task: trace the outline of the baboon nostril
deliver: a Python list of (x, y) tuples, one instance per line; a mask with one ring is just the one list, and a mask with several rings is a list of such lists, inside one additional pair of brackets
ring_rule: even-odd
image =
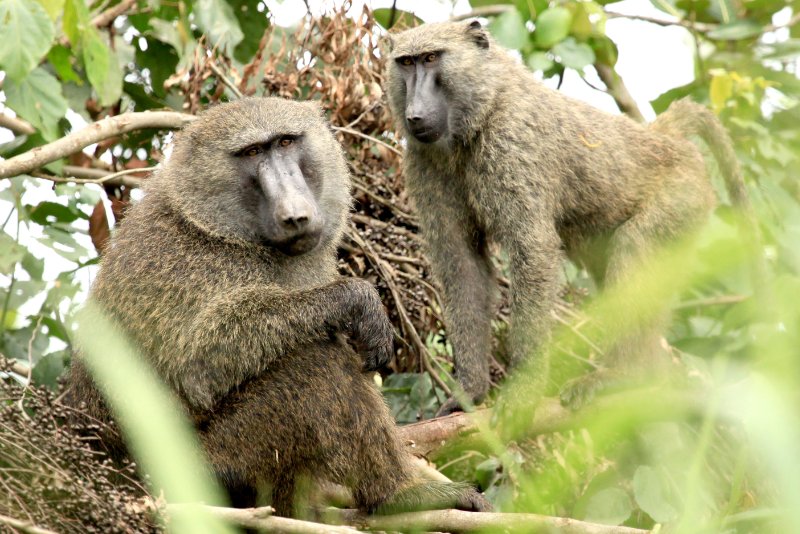
[(407, 121), (411, 124), (415, 124), (421, 121), (422, 117), (418, 116), (409, 116), (408, 118), (407, 116)]
[(309, 217), (305, 216), (299, 216), (297, 217), (288, 217), (283, 220), (283, 224), (288, 228), (297, 230), (301, 230), (306, 227), (309, 221)]

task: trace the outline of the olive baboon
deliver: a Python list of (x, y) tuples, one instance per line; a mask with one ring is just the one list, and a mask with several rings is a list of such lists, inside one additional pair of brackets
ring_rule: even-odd
[[(448, 333), (454, 347), (456, 375), (467, 396), (479, 402), (487, 392), (494, 279), (486, 242), (496, 242), (508, 252), (510, 262), (512, 309), (509, 337), (512, 367), (526, 361), (535, 374), (525, 396), (537, 397), (548, 374), (548, 359), (543, 347), (549, 328), (549, 318), (559, 285), (559, 268), (562, 252), (586, 266), (593, 277), (607, 285), (623, 282), (654, 246), (698, 227), (716, 202), (700, 151), (685, 136), (698, 135), (710, 146), (726, 179), (733, 201), (743, 205), (747, 198), (729, 138), (718, 120), (702, 106), (684, 100), (674, 104), (650, 126), (643, 126), (626, 117), (609, 115), (544, 86), (475, 22), (427, 24), (388, 36), (383, 47), (387, 57), (387, 92), (391, 110), (407, 136), (404, 166), (408, 190), (417, 208), (435, 276), (442, 285)], [(611, 369), (644, 370), (667, 358), (658, 357), (656, 320), (631, 331), (610, 350), (608, 365)], [(577, 381), (562, 392), (562, 400), (576, 407), (607, 382), (632, 373), (603, 371)], [(459, 403), (452, 398), (441, 408), (440, 414), (459, 409)]]
[[(280, 515), (291, 514), (296, 476), (322, 477), (352, 488), (358, 507), (370, 510), (380, 507), (450, 507), (479, 510), (488, 506), (479, 493), (465, 485), (414, 481), (406, 454), (397, 440), (392, 418), (373, 382), (362, 372), (383, 366), (392, 355), (392, 329), (375, 289), (365, 281), (338, 277), (335, 258), (350, 204), (349, 178), (343, 153), (315, 104), (265, 98), (247, 99), (211, 108), (177, 135), (171, 157), (148, 183), (143, 200), (131, 209), (106, 252), (90, 298), (125, 330), (158, 374), (176, 394), (195, 423), (211, 466), (237, 506), (253, 506), (259, 483), (273, 484), (273, 504)], [(102, 421), (109, 415), (83, 364), (77, 358), (70, 379), (72, 404), (81, 404)], [(361, 353), (361, 358), (343, 339), (345, 332)]]

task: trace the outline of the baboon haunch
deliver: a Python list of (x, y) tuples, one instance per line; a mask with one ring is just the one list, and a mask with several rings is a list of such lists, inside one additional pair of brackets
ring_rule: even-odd
[[(585, 266), (595, 278), (607, 285), (621, 282), (644, 261), (652, 247), (699, 227), (716, 202), (700, 151), (685, 136), (697, 134), (712, 148), (735, 202), (746, 199), (730, 141), (722, 126), (709, 111), (688, 101), (677, 102), (653, 124), (645, 127), (624, 116), (612, 116), (546, 87), (474, 22), (429, 24), (387, 36), (384, 49), (387, 54), (387, 91), (390, 107), (407, 138), (404, 165), (407, 187), (417, 207), (434, 274), (443, 288), (445, 318), (455, 354), (456, 375), (467, 395), (479, 402), (487, 391), (494, 281), (486, 241), (496, 242), (507, 251), (510, 261), (512, 309), (509, 337), (512, 367), (526, 360), (536, 372), (528, 396), (540, 390), (548, 371), (548, 359), (542, 347), (547, 337), (549, 317), (557, 292), (562, 251)], [(655, 364), (657, 329), (652, 323), (620, 340), (611, 351), (609, 365), (637, 369)], [(583, 394), (591, 395), (597, 376), (576, 385), (561, 398), (579, 403)], [(458, 409), (458, 403), (451, 398), (439, 413)]]
[[(391, 358), (393, 332), (375, 289), (364, 280), (340, 278), (336, 268), (336, 252), (350, 205), (349, 178), (342, 150), (331, 134), (317, 105), (264, 97), (215, 106), (177, 134), (172, 155), (148, 183), (143, 200), (131, 209), (107, 250), (90, 298), (126, 331), (146, 359), (180, 399), (196, 426), (211, 466), (237, 506), (253, 506), (259, 483), (273, 484), (273, 504), (280, 515), (291, 514), (295, 478), (306, 474), (350, 486), (360, 508), (450, 506), (476, 510), (488, 506), (479, 494), (465, 485), (413, 481), (408, 459), (396, 437), (393, 420), (372, 381), (362, 371), (376, 369)], [(72, 404), (83, 402), (96, 417), (106, 421), (109, 414), (79, 358), (70, 377)], [(347, 334), (361, 354), (350, 348), (342, 334)]]

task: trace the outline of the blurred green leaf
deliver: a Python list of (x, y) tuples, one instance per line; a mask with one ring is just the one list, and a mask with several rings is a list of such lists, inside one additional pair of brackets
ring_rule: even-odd
[(542, 48), (549, 48), (562, 40), (568, 36), (572, 22), (572, 13), (565, 7), (558, 6), (546, 10), (536, 19), (535, 24), (534, 38), (536, 45)]
[(32, 373), (32, 379), (35, 384), (44, 385), (52, 389), (57, 388), (59, 376), (63, 373), (65, 368), (64, 361), (66, 354), (64, 351), (60, 351), (48, 354), (41, 358), (39, 360), (34, 367)]
[(0, 232), (0, 274), (11, 275), (16, 264), (24, 258), (26, 251), (24, 247), (18, 244), (14, 238), (4, 232)]
[(392, 27), (401, 28), (406, 28), (416, 26), (422, 24), (422, 20), (416, 17), (411, 13), (397, 9), (395, 11), (394, 20), (390, 23), (392, 8), (381, 8), (379, 9), (375, 9), (372, 13), (377, 23), (384, 28), (388, 29)]
[(633, 510), (629, 496), (622, 490), (618, 488), (607, 488), (596, 493), (589, 500), (586, 506), (586, 513), (585, 520), (596, 523), (612, 525), (619, 525), (629, 518)]
[(50, 18), (55, 22), (60, 14), (61, 15), (63, 11), (65, 0), (35, 0), (42, 5)]
[(90, 27), (89, 10), (84, 0), (66, 0), (64, 6), (64, 13), (62, 21), (63, 30), (70, 43), (75, 47), (80, 43), (83, 33), (87, 31), (97, 31)]
[(594, 63), (595, 59), (594, 52), (590, 46), (585, 43), (577, 43), (574, 38), (570, 37), (565, 39), (553, 47), (552, 51), (560, 60), (563, 65), (576, 70), (581, 70), (585, 67)]
[(18, 82), (22, 81), (28, 73), (32, 71), (51, 47), (54, 36), (53, 24), (44, 8), (37, 2), (30, 0), (0, 0), (0, 64), (0, 68), (6, 71), (8, 77)]
[(57, 44), (50, 49), (47, 58), (58, 76), (64, 82), (71, 82), (81, 83), (81, 79), (73, 69), (71, 61), (72, 57), (69, 49), (59, 44)]
[(55, 202), (48, 201), (44, 201), (32, 206), (28, 205), (26, 208), (30, 220), (44, 226), (49, 225), (54, 222), (69, 223), (81, 218), (88, 218), (81, 210), (71, 208)]
[(548, 54), (544, 52), (536, 51), (527, 56), (526, 63), (530, 69), (536, 71), (545, 71), (553, 67), (554, 61), (550, 58)]
[(670, 522), (676, 519), (679, 511), (667, 500), (670, 494), (669, 481), (663, 477), (652, 467), (643, 464), (637, 468), (633, 478), (633, 487), (634, 495), (637, 505), (657, 522), (662, 523)]
[(706, 35), (709, 39), (720, 40), (738, 40), (750, 38), (757, 36), (763, 31), (763, 27), (759, 24), (749, 19), (741, 19), (727, 24), (723, 24), (716, 28), (706, 33)]
[(44, 272), (44, 260), (36, 257), (28, 251), (26, 251), (24, 256), (21, 261), (21, 265), (33, 280), (41, 280)]
[(244, 37), (242, 31), (230, 5), (225, 0), (197, 0), (194, 10), (197, 24), (208, 37), (210, 46), (231, 53)]
[(259, 43), (265, 31), (269, 26), (269, 20), (267, 17), (268, 10), (266, 9), (262, 12), (258, 12), (256, 7), (258, 3), (251, 0), (231, 0), (229, 3), (238, 22), (243, 34), (243, 38), (236, 48), (234, 54), (236, 59), (243, 63), (248, 63), (258, 50)]
[(516, 9), (512, 9), (495, 18), (489, 23), (488, 30), (502, 46), (512, 49), (521, 49), (528, 43), (529, 33), (520, 14)]
[(84, 65), (90, 82), (97, 92), (101, 106), (109, 106), (118, 101), (122, 92), (122, 73), (116, 55), (103, 41), (96, 31), (88, 31), (83, 34), (82, 43)]
[(38, 67), (27, 76), (23, 81), (18, 83), (11, 79), (6, 80), (4, 87), (7, 99), (6, 104), (18, 114), (37, 128), (49, 142), (59, 137), (58, 121), (65, 115), (67, 108), (67, 101), (62, 97), (61, 87), (57, 79), (50, 74), (42, 67)]

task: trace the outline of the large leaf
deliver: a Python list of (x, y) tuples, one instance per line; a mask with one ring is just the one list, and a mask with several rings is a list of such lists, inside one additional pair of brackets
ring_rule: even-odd
[(552, 52), (560, 58), (562, 64), (576, 70), (581, 70), (585, 67), (594, 63), (595, 59), (594, 52), (590, 46), (585, 43), (577, 43), (574, 38), (570, 37), (557, 44), (552, 48)]
[(630, 515), (632, 511), (631, 501), (628, 495), (622, 490), (618, 488), (607, 488), (597, 493), (590, 498), (586, 507), (586, 514), (585, 519), (592, 522), (610, 525), (618, 525), (625, 521)]
[(32, 71), (23, 81), (18, 83), (11, 79), (7, 80), (4, 86), (7, 99), (6, 104), (19, 115), (33, 124), (42, 134), (46, 140), (51, 141), (59, 137), (58, 122), (65, 114), (67, 110), (67, 103), (62, 95), (61, 86), (57, 79), (40, 67)]
[(536, 20), (536, 26), (534, 34), (536, 45), (542, 48), (549, 48), (564, 39), (569, 33), (572, 22), (572, 14), (567, 8), (558, 6), (544, 11)]
[(657, 522), (664, 523), (677, 519), (678, 512), (670, 501), (671, 494), (668, 480), (662, 476), (652, 467), (645, 465), (640, 465), (634, 474), (633, 483), (634, 494), (637, 505)]
[(210, 46), (225, 50), (229, 53), (241, 42), (244, 36), (237, 20), (230, 5), (222, 0), (200, 0), (195, 4), (194, 12), (198, 25), (208, 38)]
[(45, 10), (49, 16), (55, 22), (59, 16), (63, 13), (63, 11), (65, 0), (36, 0)]
[(13, 272), (15, 265), (24, 258), (26, 250), (14, 240), (11, 236), (4, 232), (0, 233), (0, 274), (9, 275)]
[(516, 9), (512, 9), (505, 12), (491, 21), (489, 25), (488, 29), (501, 45), (511, 49), (521, 49), (528, 43), (529, 33), (520, 14)]
[(101, 106), (109, 106), (118, 101), (122, 92), (122, 72), (115, 54), (103, 41), (99, 34), (93, 29), (84, 33), (82, 40), (83, 59), (89, 81), (96, 90)]
[(381, 8), (373, 11), (373, 16), (376, 22), (385, 29), (394, 28), (406, 28), (416, 26), (422, 24), (422, 21), (411, 13), (397, 9), (395, 9), (394, 18), (392, 18), (392, 8)]
[(723, 24), (706, 34), (707, 38), (718, 40), (739, 40), (754, 37), (762, 33), (763, 27), (754, 21), (741, 19), (728, 24)]
[(0, 0), (0, 58), (0, 66), (6, 73), (9, 78), (19, 81), (23, 80), (27, 74), (33, 70), (49, 49), (54, 36), (54, 28), (52, 22), (44, 8), (39, 3), (23, 0)]
[(64, 13), (62, 23), (63, 30), (67, 38), (73, 45), (77, 45), (81, 40), (83, 33), (89, 30), (90, 26), (89, 12), (86, 3), (82, 0), (66, 0), (64, 7)]

